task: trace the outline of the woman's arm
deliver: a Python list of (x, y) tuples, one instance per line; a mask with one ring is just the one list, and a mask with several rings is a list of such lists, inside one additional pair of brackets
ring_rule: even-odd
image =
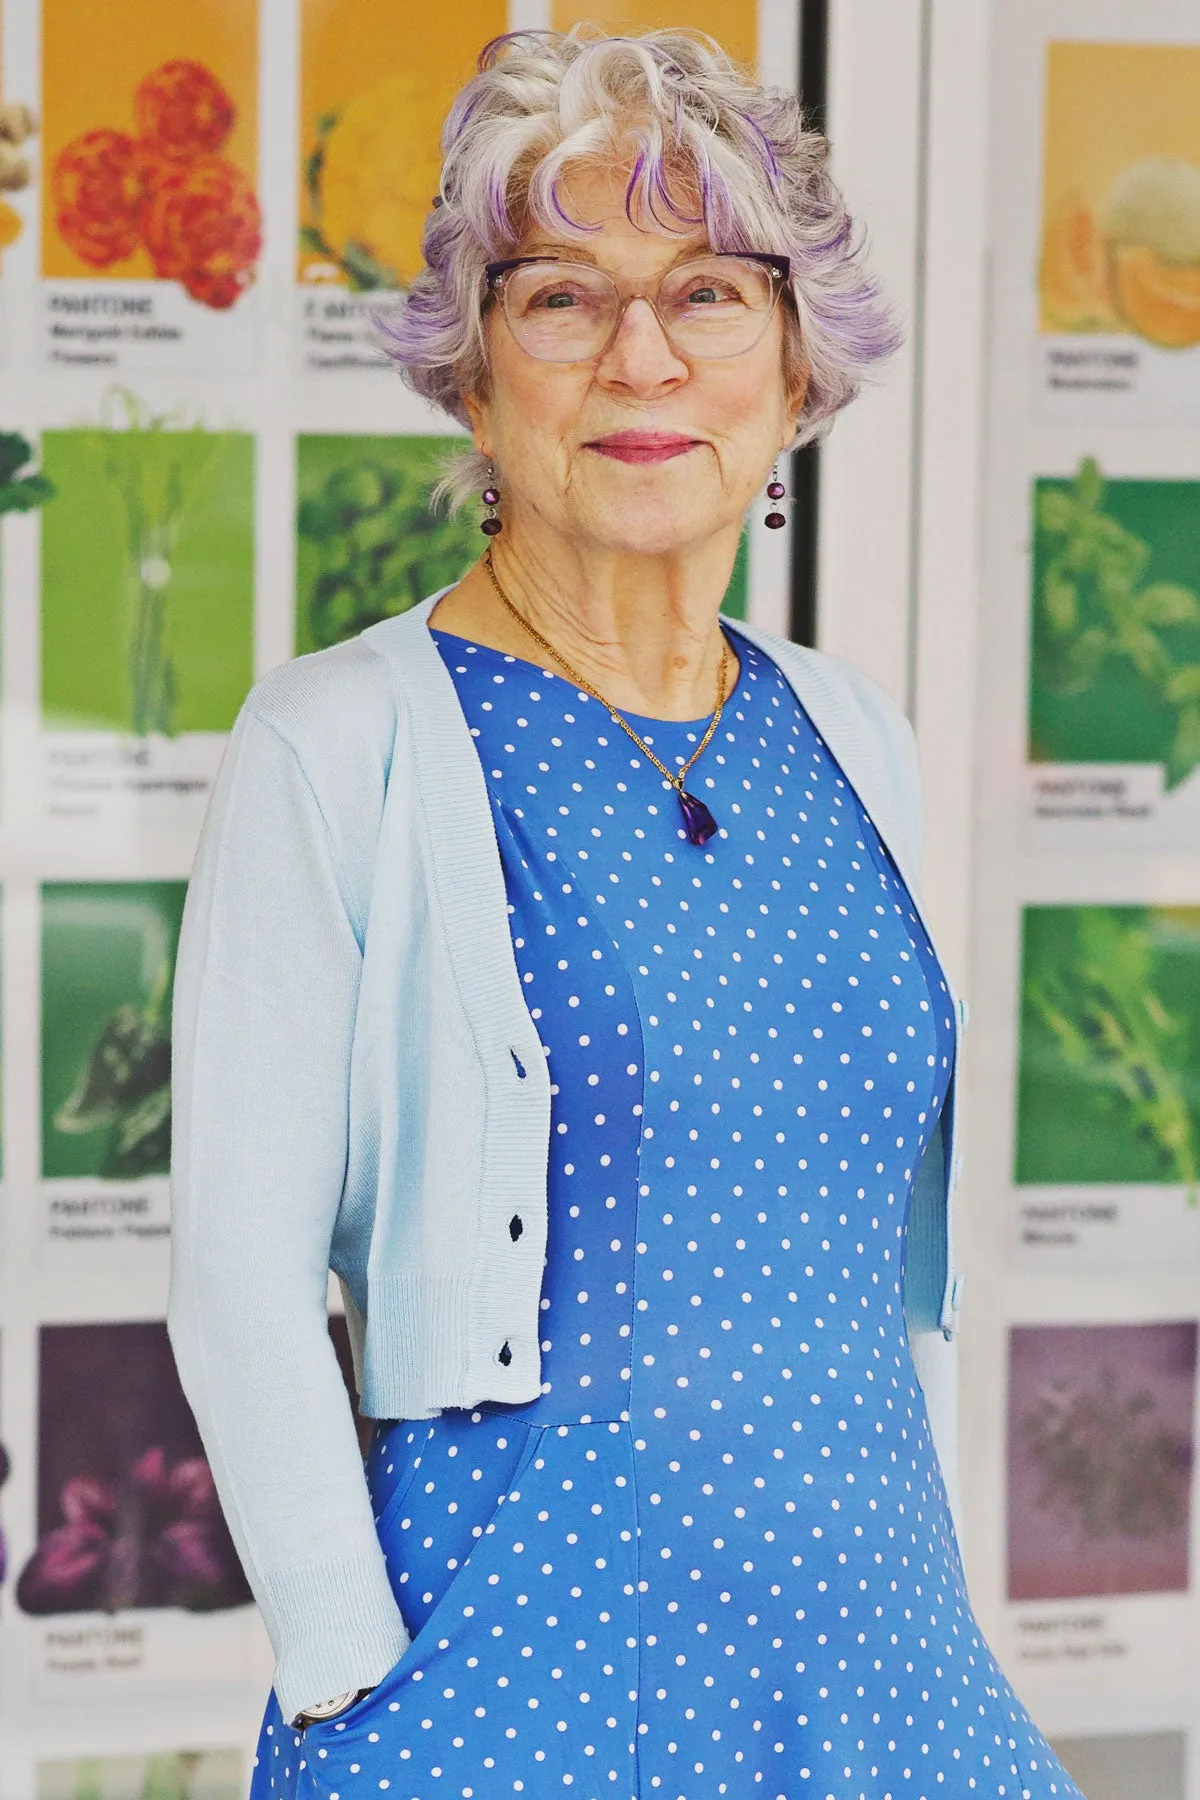
[(329, 829), (295, 751), (279, 730), (256, 711), (253, 694), (236, 723), (204, 826), (185, 909), (175, 983), (173, 1026), (172, 1266), (169, 1329), (185, 1391), (194, 1409), (228, 1522), (277, 1654), (276, 1689), (285, 1718), (333, 1694), (377, 1683), (409, 1642), (378, 1545), (350, 1409), (326, 1326), (329, 1244), (342, 1192), (348, 1153), (350, 1052), (362, 959)]

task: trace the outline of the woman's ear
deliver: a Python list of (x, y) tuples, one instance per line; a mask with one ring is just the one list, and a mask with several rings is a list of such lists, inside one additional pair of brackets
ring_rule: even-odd
[(476, 396), (462, 392), (460, 396), (462, 405), (467, 417), (475, 447), (481, 454), (490, 456), (491, 452), (484, 440), (487, 427), (487, 409)]
[(786, 451), (793, 447), (800, 428), (801, 416), (809, 385), (809, 366), (805, 364), (789, 387), (786, 398), (787, 434), (781, 448)]

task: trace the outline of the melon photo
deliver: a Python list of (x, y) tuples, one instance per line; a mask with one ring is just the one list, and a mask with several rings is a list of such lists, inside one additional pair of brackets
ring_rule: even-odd
[(1103, 208), (1093, 209), (1079, 190), (1072, 191), (1049, 210), (1043, 232), (1039, 285), (1045, 322), (1050, 329), (1085, 332), (1128, 330), (1165, 349), (1186, 349), (1200, 342), (1200, 167), (1180, 158), (1148, 157), (1129, 165), (1113, 181)]

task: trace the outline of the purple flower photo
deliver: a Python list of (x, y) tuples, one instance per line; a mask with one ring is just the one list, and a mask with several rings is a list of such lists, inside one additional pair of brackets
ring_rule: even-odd
[(1010, 1338), (1008, 1456), (1008, 1592), (1013, 1601), (1186, 1591), (1189, 1582), (1188, 1551), (1193, 1455), (1193, 1411), (1197, 1356), (1197, 1324), (1186, 1321), (1133, 1324), (1032, 1326), (1013, 1328)]
[(251, 1597), (226, 1526), (192, 1415), (180, 1386), (163, 1323), (44, 1326), (40, 1338), (37, 1546), (16, 1584), (18, 1605), (36, 1615), (141, 1607), (176, 1607), (205, 1612), (247, 1604)]

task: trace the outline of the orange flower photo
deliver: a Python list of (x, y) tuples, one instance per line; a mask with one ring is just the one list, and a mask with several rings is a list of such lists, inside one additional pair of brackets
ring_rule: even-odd
[[(147, 0), (102, 0), (82, 14), (66, 0), (47, 0), (44, 22), (47, 163), (44, 274), (177, 280), (194, 300), (212, 309), (228, 310), (253, 281), (262, 237), (254, 158), (256, 50), (252, 12), (227, 0), (205, 0), (187, 9), (149, 5)], [(154, 58), (154, 50), (170, 47), (191, 52)], [(80, 45), (80, 33), (95, 43)]]

